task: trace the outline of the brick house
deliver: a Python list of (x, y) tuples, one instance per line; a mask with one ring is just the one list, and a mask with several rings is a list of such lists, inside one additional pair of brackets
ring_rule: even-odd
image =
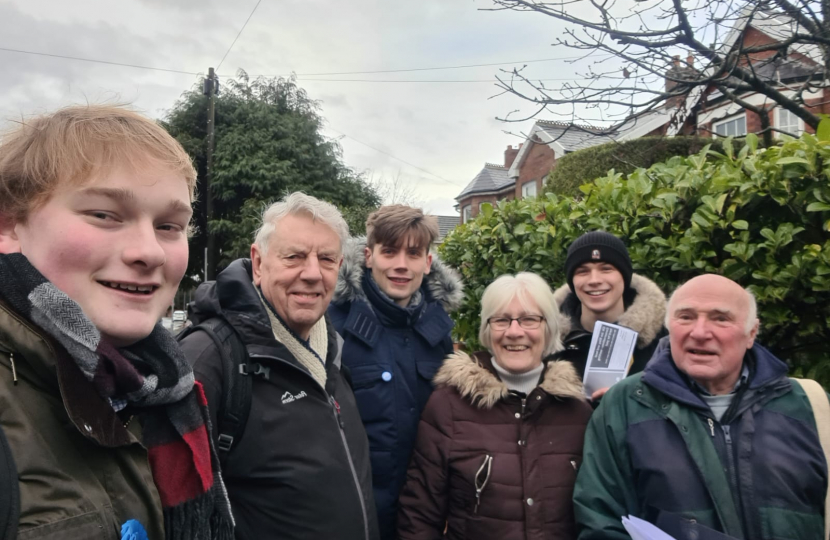
[[(813, 114), (830, 113), (830, 87), (821, 82), (823, 70), (820, 48), (814, 45), (799, 45), (789, 49), (786, 59), (776, 55), (776, 50), (767, 50), (749, 54), (749, 61), (742, 57), (741, 64), (745, 66), (751, 63), (753, 71), (763, 80), (775, 83), (775, 88), (787, 97), (793, 97), (805, 81), (812, 80), (813, 88), (803, 92), (805, 102)], [(714, 86), (694, 88), (685, 101), (685, 106), (678, 110), (677, 125), (671, 126), (667, 132), (669, 136), (689, 132), (680, 126), (693, 126), (693, 132), (702, 136), (737, 136), (761, 132), (761, 119), (755, 112), (747, 110), (727, 97)], [(749, 6), (727, 36), (721, 49), (724, 54), (740, 44), (745, 48), (773, 44), (783, 41), (798, 31), (798, 24), (786, 14), (755, 10)], [(815, 131), (791, 112), (778, 106), (764, 95), (750, 92), (738, 96), (752, 106), (765, 106), (771, 127), (794, 136)], [(692, 65), (680, 66), (675, 56), (675, 69), (691, 69)]]
[(630, 117), (611, 130), (582, 125), (540, 120), (535, 122), (526, 141), (515, 148), (511, 145), (505, 150), (503, 165), (487, 163), (484, 167), (461, 192), (456, 199), (463, 224), (478, 215), (481, 204), (541, 195), (546, 177), (556, 165), (557, 159), (571, 152), (616, 140), (621, 141), (649, 135), (664, 135), (672, 115), (668, 109), (661, 109)]

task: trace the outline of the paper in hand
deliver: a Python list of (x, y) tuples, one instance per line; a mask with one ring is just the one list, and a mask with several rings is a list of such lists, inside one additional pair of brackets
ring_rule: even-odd
[(584, 373), (583, 383), (585, 393), (589, 397), (597, 390), (611, 386), (626, 377), (633, 361), (633, 353), (638, 333), (630, 328), (603, 322), (598, 320), (594, 326), (592, 338)]
[(622, 523), (626, 531), (633, 540), (675, 540), (675, 538), (667, 534), (654, 525), (637, 517), (631, 515), (622, 517)]

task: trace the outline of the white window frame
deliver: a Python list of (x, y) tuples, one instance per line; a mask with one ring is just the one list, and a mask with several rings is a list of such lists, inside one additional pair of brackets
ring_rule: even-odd
[[(747, 134), (746, 113), (741, 113), (743, 114), (733, 116), (727, 119), (716, 122), (713, 122), (712, 129), (713, 136), (718, 137), (722, 137), (724, 138), (729, 136), (738, 137), (742, 137)], [(743, 119), (743, 133), (737, 133), (738, 123)], [(728, 125), (734, 123), (735, 123), (735, 132), (731, 134), (727, 131), (729, 130)], [(725, 133), (718, 133), (718, 128), (722, 126), (726, 126)]]
[(779, 106), (776, 110), (776, 128), (795, 136), (800, 136), (804, 131), (804, 124), (803, 120), (790, 111)]
[[(537, 184), (536, 180), (532, 180), (522, 184), (521, 188), (522, 198), (533, 197), (537, 196)], [(533, 188), (533, 193), (529, 194), (527, 193), (530, 186), (534, 187)]]
[(472, 219), (472, 204), (468, 204), (468, 205), (463, 206), (461, 210), (462, 218), (462, 223), (466, 223)]

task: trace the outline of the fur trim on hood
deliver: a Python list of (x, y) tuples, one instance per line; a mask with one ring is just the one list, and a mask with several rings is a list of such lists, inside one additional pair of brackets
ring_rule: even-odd
[[(449, 354), (433, 380), (436, 387), (445, 386), (456, 388), (460, 395), (482, 409), (490, 409), (501, 399), (508, 395), (509, 389), (494, 373), (475, 358), (462, 351)], [(570, 362), (549, 360), (540, 387), (552, 397), (585, 400), (582, 383), (574, 367)]]
[[(365, 268), (365, 260), (364, 249), (367, 245), (365, 236), (350, 238), (344, 247), (344, 260), (339, 272), (338, 280), (333, 297), (332, 303), (337, 305), (361, 299), (366, 301), (366, 296), (362, 286), (362, 279)], [(441, 261), (437, 254), (433, 254), (433, 258), (429, 275), (424, 275), (424, 282), (433, 300), (439, 302), (447, 313), (454, 311), (459, 307), (463, 298), (463, 283), (459, 275), (451, 268)]]
[[(617, 322), (620, 326), (625, 326), (638, 332), (638, 349), (650, 344), (662, 330), (665, 316), (667, 299), (664, 293), (654, 282), (639, 274), (632, 275), (631, 287), (638, 293), (634, 300)], [(554, 299), (561, 312), (566, 301), (577, 301), (575, 293), (574, 294), (566, 283), (554, 292)], [(571, 318), (563, 312), (564, 318), (561, 333), (563, 338), (570, 332), (572, 325)]]

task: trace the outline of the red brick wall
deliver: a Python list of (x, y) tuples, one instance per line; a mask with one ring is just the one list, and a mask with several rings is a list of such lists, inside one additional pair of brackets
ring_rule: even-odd
[(555, 153), (550, 147), (542, 143), (533, 143), (527, 142), (533, 146), (528, 149), (528, 153), (519, 171), (519, 176), (516, 183), (514, 197), (518, 199), (521, 198), (522, 186), (527, 182), (531, 180), (535, 180), (537, 184), (537, 195), (541, 194), (545, 179), (555, 165), (556, 158)]

